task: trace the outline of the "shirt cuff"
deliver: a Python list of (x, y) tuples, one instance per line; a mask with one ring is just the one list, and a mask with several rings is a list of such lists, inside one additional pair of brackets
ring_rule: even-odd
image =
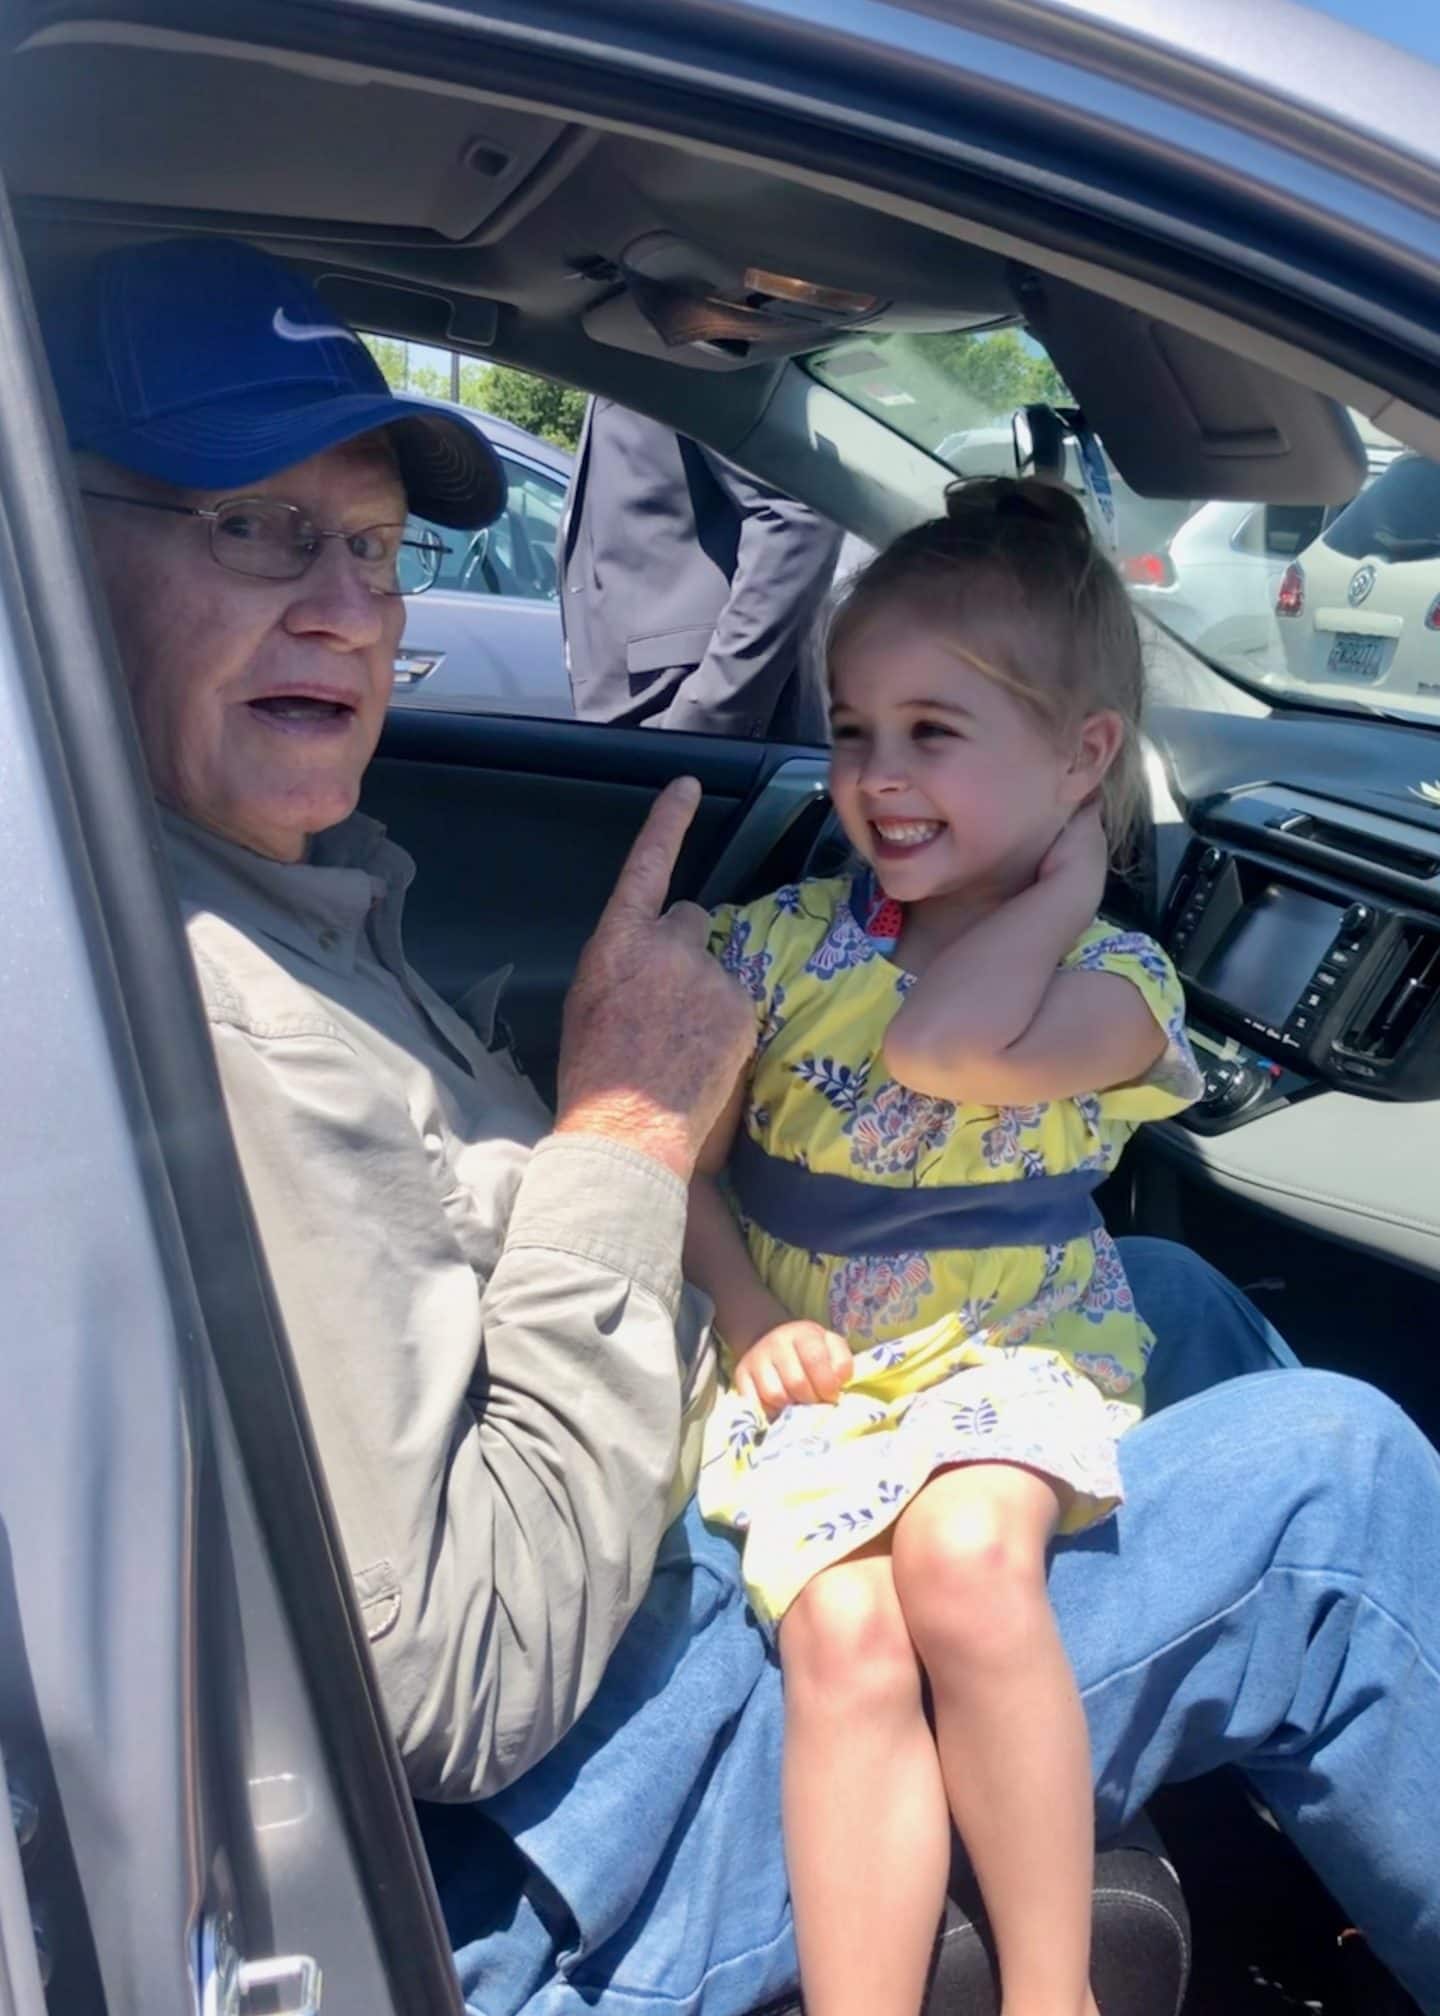
[(506, 1231), (505, 1251), (537, 1246), (593, 1261), (651, 1291), (674, 1317), (682, 1289), (681, 1265), (689, 1191), (675, 1174), (644, 1153), (598, 1136), (577, 1133), (549, 1136), (532, 1151)]

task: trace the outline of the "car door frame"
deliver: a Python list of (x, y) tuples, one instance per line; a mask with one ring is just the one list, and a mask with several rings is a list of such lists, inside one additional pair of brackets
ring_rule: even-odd
[[(386, 1725), (339, 1537), (236, 1160), (199, 996), (112, 641), (80, 530), (80, 511), (7, 199), (0, 191), (0, 687), (13, 731), (4, 749), (13, 918), (27, 925), (13, 986), (0, 993), (0, 1078), (11, 1112), (56, 1149), (33, 1157), (31, 1190), (6, 1198), (10, 1305), (42, 1313), (24, 1337), (27, 1408), (0, 1410), (0, 1737), (40, 1792), (38, 1837), (53, 1853), (32, 1905), (58, 1914), (65, 1951), (86, 1949), (94, 1964), (75, 2006), (109, 2006), (185, 2016), (246, 1962), (270, 1959), (300, 1970), (309, 1953), (279, 1954), (266, 1942), (286, 1919), (295, 1847), (262, 1839), (268, 1828), (313, 1821), (309, 1924), (345, 2006), (381, 2007), (398, 2016), (460, 2016), (457, 1980), (398, 1754)], [(235, 1666), (247, 1649), (288, 1678), (294, 1812), (262, 1821), (241, 1738), (258, 1696)], [(114, 1575), (77, 1574), (87, 1541)], [(41, 1104), (62, 1057), (67, 1101)]]

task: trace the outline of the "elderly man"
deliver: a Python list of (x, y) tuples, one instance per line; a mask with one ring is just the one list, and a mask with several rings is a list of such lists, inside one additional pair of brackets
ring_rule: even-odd
[[(700, 917), (660, 905), (696, 790), (678, 785), (656, 807), (582, 961), (567, 1006), (556, 1115), (409, 969), (400, 933), (409, 859), (353, 808), (381, 727), (400, 624), (405, 509), (460, 527), (483, 523), (502, 495), (494, 463), (434, 412), (392, 399), (356, 339), (282, 266), (242, 247), (207, 241), (157, 245), (104, 259), (50, 314), (51, 352), (105, 590), (166, 832), (237, 1143), (324, 1462), (386, 1705), (415, 1793), (452, 1804), (486, 1797), (534, 1879), (461, 1956), (489, 2010), (569, 2011), (634, 2001), (727, 2016), (791, 1988), (795, 1967), (778, 1838), (779, 1680), (743, 1610), (730, 1549), (688, 1519), (661, 1534), (693, 1477), (692, 1428), (705, 1403), (709, 1351), (679, 1277), (687, 1176), (751, 1042), (746, 1004), (704, 952)], [(1440, 2011), (1440, 1597), (1440, 1463), (1384, 1398), (1347, 1380), (1290, 1371), (1214, 1388), (1142, 1424), (1122, 1445), (1128, 1500), (1115, 1525), (1056, 1548), (1051, 1592), (1089, 1714), (1101, 1825), (1118, 1824), (1165, 1778), (1239, 1762), (1283, 1826), (1426, 2007)], [(1156, 1406), (1210, 1379), (1284, 1362), (1284, 1349), (1240, 1296), (1187, 1255), (1133, 1241), (1127, 1271), (1160, 1343), (1150, 1381)], [(497, 1918), (460, 1855), (447, 1896), (460, 1937)]]

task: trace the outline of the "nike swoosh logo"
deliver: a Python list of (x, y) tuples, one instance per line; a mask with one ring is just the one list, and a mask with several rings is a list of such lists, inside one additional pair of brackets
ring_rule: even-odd
[(349, 329), (339, 325), (313, 325), (297, 323), (291, 320), (283, 309), (277, 309), (273, 318), (272, 327), (277, 336), (292, 342), (306, 342), (337, 338), (358, 342), (359, 338)]

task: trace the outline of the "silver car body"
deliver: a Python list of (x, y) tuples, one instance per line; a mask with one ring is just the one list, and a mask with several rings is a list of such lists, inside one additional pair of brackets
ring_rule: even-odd
[(509, 488), (506, 510), (496, 524), (476, 536), (436, 528), (447, 551), (436, 584), (422, 594), (408, 597), (406, 629), (397, 658), (393, 704), (407, 708), (474, 711), (564, 719), (573, 717), (557, 590), (556, 544), (575, 459), (568, 452), (496, 416), (448, 402), (431, 401), (483, 431), (502, 460)]

